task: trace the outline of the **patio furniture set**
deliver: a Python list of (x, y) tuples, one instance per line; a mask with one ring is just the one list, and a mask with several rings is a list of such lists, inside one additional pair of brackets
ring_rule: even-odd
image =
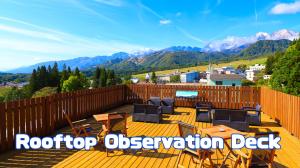
[[(206, 160), (208, 160), (209, 166), (212, 167), (216, 166), (213, 162), (211, 157), (215, 152), (219, 151), (224, 157), (220, 167), (224, 166), (226, 160), (231, 159), (234, 163), (234, 167), (240, 166), (245, 167), (257, 166), (263, 164), (271, 168), (275, 154), (275, 149), (255, 150), (249, 150), (245, 152), (241, 150), (232, 150), (229, 144), (228, 140), (230, 140), (232, 134), (242, 134), (246, 135), (248, 134), (240, 131), (249, 131), (249, 124), (259, 125), (261, 123), (260, 118), (260, 112), (261, 108), (259, 104), (254, 108), (248, 107), (244, 107), (240, 110), (222, 109), (214, 109), (211, 103), (198, 102), (196, 105), (196, 121), (207, 122), (213, 122), (213, 127), (197, 130), (196, 126), (191, 125), (180, 121), (177, 123), (180, 137), (186, 137), (189, 135), (201, 134), (201, 137), (205, 136), (210, 137), (218, 136), (224, 139), (226, 149), (228, 149), (226, 153), (220, 149), (213, 150), (195, 149), (186, 148), (180, 151), (179, 155), (176, 162), (176, 166), (180, 168), (180, 159), (184, 153), (192, 156), (192, 161), (199, 164), (199, 167), (203, 167)], [(141, 122), (153, 122), (160, 123), (163, 114), (174, 114), (174, 99), (170, 98), (165, 98), (161, 100), (159, 97), (151, 97), (147, 102), (147, 104), (134, 104), (134, 107), (131, 120)], [(104, 137), (108, 134), (122, 134), (127, 137), (127, 113), (116, 113), (94, 115), (95, 120), (102, 123), (102, 128), (97, 135), (98, 140), (100, 144), (104, 144)], [(87, 125), (78, 125), (81, 121), (72, 122), (67, 113), (63, 111), (72, 129), (72, 133), (76, 136), (89, 136), (92, 128)], [(256, 133), (255, 137), (264, 136), (271, 134), (278, 136), (279, 132), (267, 132), (263, 133)], [(109, 156), (110, 150), (106, 149), (107, 156)], [(137, 151), (129, 152), (135, 154)], [(143, 148), (139, 151), (143, 152)], [(129, 151), (122, 151), (125, 153)]]
[[(275, 154), (275, 149), (249, 149), (245, 150), (237, 149), (233, 150), (229, 144), (231, 143), (227, 142), (231, 139), (231, 134), (242, 134), (246, 135), (246, 134), (234, 129), (224, 125), (220, 125), (198, 130), (195, 126), (179, 121), (178, 120), (178, 125), (179, 135), (182, 137), (186, 137), (189, 135), (201, 134), (201, 137), (205, 136), (210, 137), (218, 136), (224, 139), (224, 144), (228, 150), (225, 154), (221, 149), (216, 149), (224, 156), (225, 156), (220, 166), (218, 167), (223, 167), (228, 159), (229, 159), (233, 162), (234, 168), (239, 167), (249, 168), (250, 167), (273, 167)], [(207, 159), (209, 167), (213, 167), (215, 166), (212, 160), (212, 156), (216, 151), (209, 149), (194, 149), (186, 148), (181, 150), (177, 159), (176, 164), (177, 167), (184, 167), (180, 164), (180, 160), (183, 154), (191, 155), (193, 163), (198, 163), (200, 167), (204, 167), (204, 163)], [(254, 135), (256, 138), (261, 137), (266, 137), (272, 134), (276, 137), (279, 136), (279, 132), (263, 132), (259, 133), (255, 133)]]
[(134, 109), (132, 115), (132, 120), (136, 122), (151, 122), (160, 123), (162, 119), (162, 114), (173, 114), (174, 112), (174, 99), (170, 98), (166, 98), (160, 99), (160, 97), (150, 97), (150, 98), (147, 102), (147, 104), (134, 104)]
[(238, 130), (243, 131), (249, 131), (249, 125), (257, 125), (257, 126), (261, 125), (261, 107), (258, 103), (255, 108), (249, 107), (243, 107), (243, 108), (239, 110), (233, 109), (214, 109), (211, 103), (207, 103), (199, 102), (200, 103), (196, 103), (196, 121), (201, 122), (212, 122), (214, 126), (217, 125), (225, 125)]

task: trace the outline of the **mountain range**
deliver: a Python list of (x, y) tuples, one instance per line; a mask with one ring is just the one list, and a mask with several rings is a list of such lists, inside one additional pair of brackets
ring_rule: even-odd
[[(187, 46), (174, 46), (159, 50), (148, 50), (140, 52), (130, 53), (120, 52), (107, 56), (85, 57), (81, 57), (68, 60), (56, 61), (60, 70), (62, 69), (64, 64), (71, 67), (73, 69), (77, 67), (82, 70), (90, 70), (98, 66), (104, 66), (108, 68), (112, 68), (120, 72), (127, 72), (129, 73), (139, 71), (144, 71), (157, 70), (171, 68), (177, 68), (185, 66), (192, 66), (206, 63), (210, 60), (215, 62), (226, 61), (233, 59), (245, 59), (254, 58), (263, 55), (273, 53), (277, 51), (283, 51), (287, 48), (291, 41), (299, 37), (299, 33), (284, 29), (270, 34), (263, 32), (256, 33), (256, 36), (244, 37), (227, 37), (226, 39), (209, 43), (205, 46), (203, 48)], [(15, 69), (7, 71), (11, 73), (31, 73), (33, 69), (43, 65), (47, 66), (55, 64), (53, 60), (48, 62), (44, 62), (29, 66)]]

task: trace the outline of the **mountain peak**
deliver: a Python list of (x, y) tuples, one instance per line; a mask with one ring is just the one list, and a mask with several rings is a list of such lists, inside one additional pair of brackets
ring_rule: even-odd
[(200, 52), (203, 51), (201, 48), (189, 46), (173, 46), (169, 47), (161, 50), (164, 51), (174, 52), (179, 51), (196, 51)]
[(265, 32), (259, 32), (255, 34), (255, 36), (244, 37), (230, 36), (222, 40), (219, 40), (208, 43), (204, 48), (204, 50), (209, 52), (216, 51), (220, 51), (232, 49), (240, 47), (240, 46), (252, 44), (260, 40), (282, 40), (284, 39), (289, 40), (291, 41), (299, 38), (299, 32), (295, 32), (287, 29), (281, 29), (270, 34)]

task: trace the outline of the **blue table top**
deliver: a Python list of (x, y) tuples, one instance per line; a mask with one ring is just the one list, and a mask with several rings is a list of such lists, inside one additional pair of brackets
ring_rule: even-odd
[(177, 91), (176, 92), (176, 97), (181, 97), (190, 98), (194, 98), (198, 96), (198, 91), (189, 91), (179, 90)]

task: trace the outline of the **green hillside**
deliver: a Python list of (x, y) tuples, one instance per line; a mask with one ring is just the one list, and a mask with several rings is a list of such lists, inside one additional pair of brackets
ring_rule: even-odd
[[(248, 66), (256, 64), (265, 64), (267, 58), (265, 57), (260, 57), (262, 58), (258, 58), (251, 60), (241, 60), (229, 62), (227, 63), (213, 64), (213, 67), (219, 67), (228, 66), (230, 65), (236, 68), (238, 65), (243, 64), (247, 65)], [(206, 65), (203, 65), (199, 66), (195, 66), (184, 68), (180, 68), (178, 69), (180, 72), (197, 71), (206, 71), (208, 66)], [(175, 72), (177, 69), (169, 69), (171, 70), (156, 71), (156, 75), (160, 75), (169, 74)], [(145, 78), (146, 73), (142, 73), (142, 74), (133, 75), (133, 77), (136, 77), (142, 80), (146, 79)]]

